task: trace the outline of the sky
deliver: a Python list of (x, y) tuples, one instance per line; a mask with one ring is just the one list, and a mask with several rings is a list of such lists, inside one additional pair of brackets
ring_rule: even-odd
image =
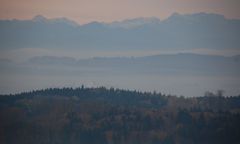
[(240, 14), (239, 10), (240, 2), (239, 0), (0, 0), (0, 19), (11, 19), (15, 18), (20, 19), (30, 19), (35, 16), (40, 14), (45, 16), (49, 18), (62, 17), (66, 17), (74, 20), (79, 23), (87, 23), (93, 21), (101, 21), (108, 22), (139, 17), (157, 17), (161, 19), (165, 19), (173, 13), (177, 12), (182, 14), (204, 12), (222, 14), (229, 18), (240, 18)]

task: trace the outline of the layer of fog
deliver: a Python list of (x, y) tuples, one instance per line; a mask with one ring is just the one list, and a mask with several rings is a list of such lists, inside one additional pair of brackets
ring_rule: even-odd
[[(42, 89), (52, 87), (78, 87), (83, 84), (90, 87), (103, 86), (135, 90), (146, 91), (155, 91), (167, 94), (171, 94), (187, 96), (202, 96), (205, 91), (216, 91), (220, 89), (226, 91), (225, 95), (240, 95), (240, 57), (238, 56), (231, 57), (211, 55), (183, 54), (168, 54), (156, 55), (160, 53), (129, 52), (124, 55), (119, 52), (114, 53), (119, 57), (113, 58), (114, 54), (110, 52), (99, 53), (95, 52), (95, 57), (105, 57), (105, 58), (91, 58), (94, 52), (89, 54), (78, 52), (80, 53), (64, 52), (58, 51), (57, 53), (43, 50), (40, 52), (27, 49), (24, 54), (24, 49), (21, 54), (19, 50), (15, 57), (13, 51), (8, 53), (13, 55), (10, 60), (1, 57), (0, 68), (0, 93), (3, 94), (15, 93), (37, 89)], [(144, 55), (144, 56), (149, 54), (157, 56), (143, 57), (137, 57)], [(54, 53), (57, 56), (49, 56)], [(47, 52), (48, 56), (44, 56)], [(106, 57), (111, 56), (111, 58), (107, 58)], [(129, 57), (133, 55), (135, 57)]]

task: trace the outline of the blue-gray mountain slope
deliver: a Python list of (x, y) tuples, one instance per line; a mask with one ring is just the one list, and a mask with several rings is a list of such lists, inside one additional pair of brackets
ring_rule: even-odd
[(59, 19), (47, 19), (41, 16), (37, 16), (31, 20), (0, 20), (0, 49), (34, 48), (67, 48), (90, 49), (134, 49), (176, 49), (197, 48), (220, 49), (240, 49), (240, 20), (236, 19), (226, 19), (223, 15), (202, 13), (182, 15), (176, 13), (166, 19), (161, 21), (154, 18), (142, 18), (119, 22), (107, 23), (94, 22), (82, 25), (77, 24), (65, 18)]

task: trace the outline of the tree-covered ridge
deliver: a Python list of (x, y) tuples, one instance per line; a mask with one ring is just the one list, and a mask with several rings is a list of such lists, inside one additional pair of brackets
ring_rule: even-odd
[(21, 144), (30, 144), (34, 143), (39, 144), (117, 144), (173, 144), (177, 143), (192, 144), (215, 144), (227, 143), (236, 144), (240, 142), (240, 96), (230, 97), (222, 97), (221, 93), (202, 97), (192, 98), (188, 98), (165, 95), (160, 93), (143, 92), (115, 89), (113, 88), (108, 89), (103, 87), (95, 88), (66, 88), (58, 89), (58, 88), (35, 91), (12, 95), (4, 95), (0, 96), (0, 143), (7, 144), (13, 144), (17, 143)]
[[(142, 92), (126, 90), (116, 89), (112, 88), (108, 89), (104, 87), (94, 88), (84, 88), (84, 86), (80, 87), (82, 88), (61, 88), (63, 89), (57, 88), (52, 88), (43, 90), (39, 90), (30, 92), (26, 92), (14, 95), (7, 95), (0, 97), (2, 104), (6, 104), (8, 102), (3, 102), (5, 99), (5, 101), (9, 101), (10, 103), (14, 102), (19, 99), (25, 99), (23, 98), (32, 99), (35, 97), (41, 96), (42, 97), (65, 97), (70, 99), (74, 99), (80, 102), (92, 101), (97, 102), (101, 102), (110, 104), (115, 106), (134, 107), (142, 107), (147, 108), (145, 107), (154, 108), (159, 108), (165, 105), (167, 100), (166, 97), (160, 94), (147, 92)], [(11, 98), (8, 97), (10, 96)]]

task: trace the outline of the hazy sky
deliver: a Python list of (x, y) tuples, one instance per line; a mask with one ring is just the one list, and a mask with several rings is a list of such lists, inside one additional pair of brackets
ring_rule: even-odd
[(49, 18), (60, 17), (67, 17), (76, 21), (80, 23), (86, 23), (90, 21), (103, 21), (107, 22), (116, 20), (120, 20), (128, 18), (143, 17), (158, 17), (162, 19), (166, 18), (174, 12), (183, 13), (187, 13), (206, 12), (223, 14), (229, 18), (240, 18), (240, 12), (239, 8), (240, 4), (240, 0), (0, 0), (0, 19), (10, 19), (14, 18), (23, 19), (29, 19), (36, 15), (40, 14), (45, 16)]

